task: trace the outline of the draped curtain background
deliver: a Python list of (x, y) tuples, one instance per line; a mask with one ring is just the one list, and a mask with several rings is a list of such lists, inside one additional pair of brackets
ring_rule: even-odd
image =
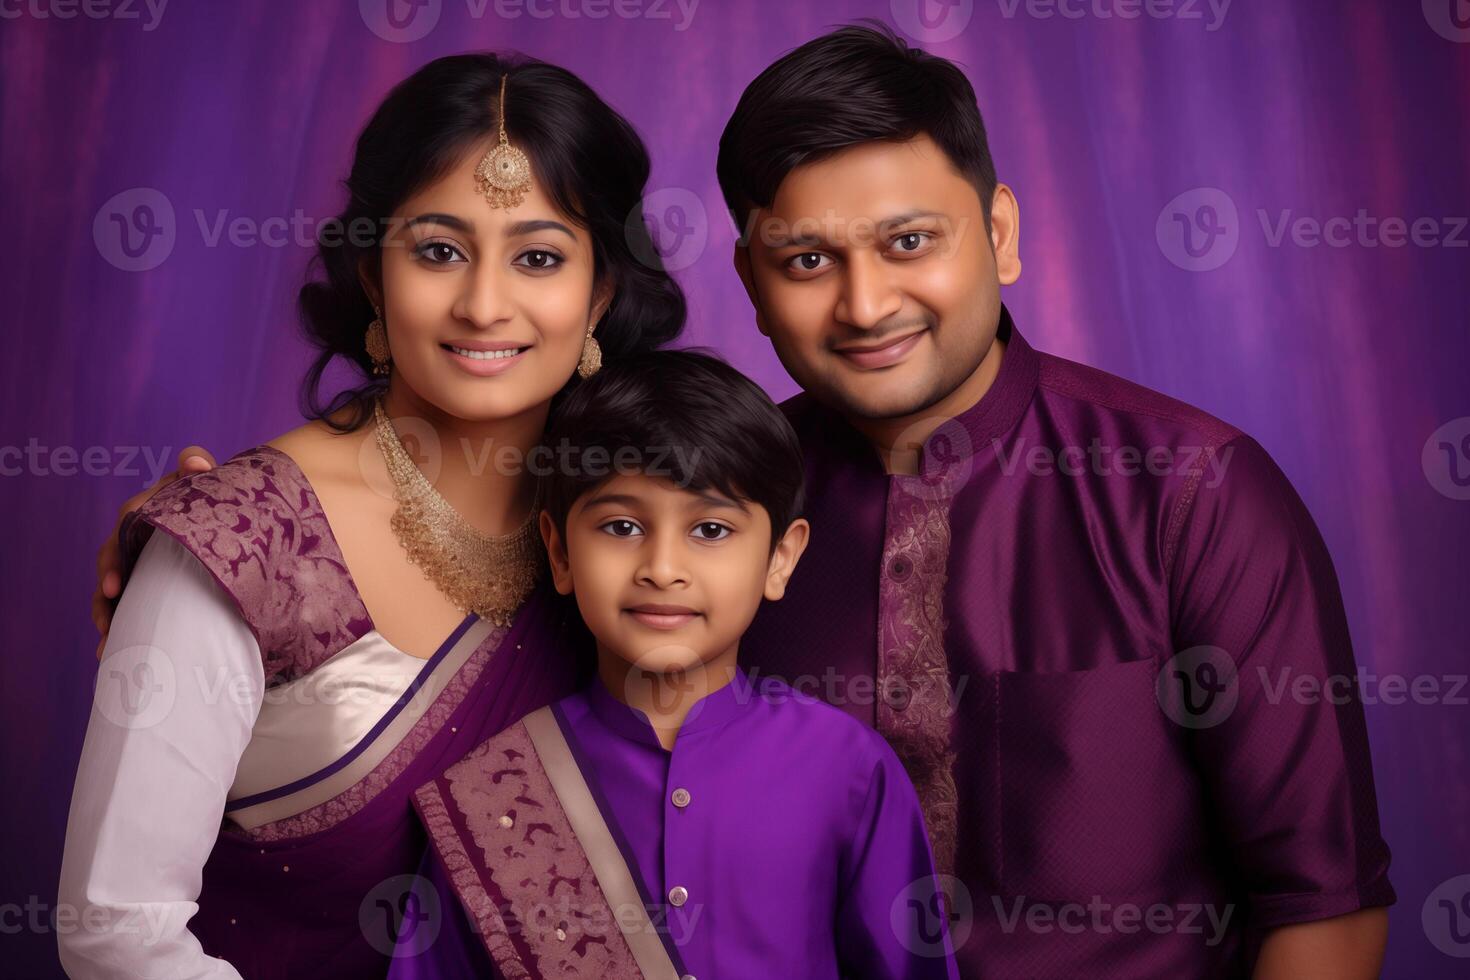
[(4, 384), (0, 386), (0, 630), (0, 792), (0, 925), (12, 976), (59, 976), (51, 917), (69, 796), (96, 672), (89, 608), (94, 556), (120, 505), (193, 441), (225, 458), (297, 424), (295, 388), (307, 358), (292, 311), (315, 229), (338, 209), (355, 134), (390, 86), (436, 55), (508, 47), (571, 67), (638, 126), (656, 162), (648, 210), (692, 303), (685, 343), (712, 345), (782, 398), (796, 390), (760, 334), (729, 261), (733, 235), (713, 174), (718, 135), (743, 86), (779, 54), (843, 21), (877, 15), (965, 68), (976, 89), (1000, 173), (1021, 201), (1024, 277), (1003, 294), (1029, 341), (1192, 402), (1253, 434), (1277, 459), (1310, 507), (1336, 560), (1363, 677), (1380, 804), (1400, 900), (1392, 915), (1388, 976), (1451, 976), (1470, 952), (1470, 855), (1470, 715), (1466, 631), (1470, 498), (1470, 229), (1470, 4), (1463, 0), (883, 0), (810, 4), (716, 0), (381, 0), (223, 4), (0, 0), (0, 315)]

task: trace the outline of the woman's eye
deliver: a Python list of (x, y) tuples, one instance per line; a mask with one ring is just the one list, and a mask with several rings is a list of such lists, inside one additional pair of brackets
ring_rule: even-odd
[(457, 256), (462, 261), (464, 257), (457, 247), (444, 242), (428, 242), (419, 246), (416, 251), (419, 256), (431, 264), (448, 264), (455, 261)]
[(823, 263), (830, 263), (832, 259), (820, 253), (802, 253), (789, 260), (787, 264), (792, 271), (800, 273), (809, 273), (818, 271), (825, 267)]
[(696, 535), (702, 540), (720, 540), (732, 533), (730, 528), (716, 522), (703, 522), (695, 528)]
[(561, 256), (546, 250), (536, 250), (532, 249), (525, 252), (518, 256), (514, 263), (536, 270), (548, 270), (556, 268), (564, 261)]
[(623, 519), (616, 519), (601, 525), (601, 529), (612, 535), (626, 537), (641, 533), (641, 529), (631, 521)]

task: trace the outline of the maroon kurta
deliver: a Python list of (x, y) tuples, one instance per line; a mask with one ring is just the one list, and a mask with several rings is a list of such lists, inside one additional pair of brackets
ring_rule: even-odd
[[(1262, 928), (1392, 903), (1361, 705), (1340, 695), (1356, 671), (1335, 573), (1316, 527), (1282, 472), (1252, 438), (1197, 409), (1102, 372), (1031, 349), (1003, 312), (1004, 355), (998, 378), (977, 405), (940, 427), (924, 445), (921, 476), (889, 476), (871, 446), (841, 418), (803, 394), (785, 404), (805, 449), (812, 541), (783, 601), (764, 605), (741, 650), (754, 674), (775, 674), (877, 726), (903, 758), (923, 803), (938, 865), (961, 880), (953, 938), (965, 977), (1239, 976), (1247, 973)], [(1296, 696), (1303, 674), (1324, 685), (1316, 698)]]

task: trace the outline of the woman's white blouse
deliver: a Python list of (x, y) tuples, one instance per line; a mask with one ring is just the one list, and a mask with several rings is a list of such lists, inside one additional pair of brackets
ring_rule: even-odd
[[(207, 955), (186, 926), (198, 909), (203, 867), (217, 839), (227, 804), (307, 780), (359, 745), (427, 667), (425, 661), (402, 652), (372, 630), (301, 678), (266, 690), (258, 643), (232, 601), (200, 561), (167, 534), (155, 532), (144, 547), (116, 611), (99, 667), (95, 698), (72, 796), (60, 885), (60, 902), (76, 928), (57, 927), (62, 964), (71, 977), (237, 978), (240, 974), (225, 961)], [(296, 811), (333, 786), (323, 779), (310, 790), (231, 810), (231, 822), (248, 830)]]
[(166, 534), (155, 533), (143, 548), (114, 616), (98, 671), (95, 695), (71, 802), (60, 881), (59, 907), (71, 917), (72, 929), (57, 928), (61, 964), (71, 978), (240, 978), (228, 962), (206, 955), (186, 925), (198, 908), (202, 869), (218, 835), (229, 788), (263, 702), (264, 674), (257, 642), (232, 602), (195, 557)]

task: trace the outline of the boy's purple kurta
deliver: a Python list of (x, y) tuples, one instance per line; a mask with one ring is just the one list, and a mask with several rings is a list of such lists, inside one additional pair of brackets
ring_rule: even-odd
[[(918, 801), (899, 761), (881, 736), (771, 678), (756, 689), (738, 672), (732, 683), (694, 704), (671, 752), (663, 748), (645, 716), (616, 700), (599, 681), (553, 707), (562, 731), (681, 975), (694, 977), (955, 978)], [(476, 809), (506, 780), (493, 747), (512, 731), (431, 783), (434, 808), (449, 806), (449, 819), (426, 815), (436, 855), (425, 875), (436, 886), (444, 925), (430, 942), (405, 933), (390, 979), (489, 975), (490, 960), (456, 893), (474, 906), (485, 891), (510, 906), (523, 894), (542, 904), (554, 898), (542, 886), (556, 875), (516, 871), (496, 876), (484, 865), (467, 875), (462, 861), (497, 860), (543, 846), (548, 820), (537, 796), (514, 789), (504, 795), (508, 806), (521, 805), (501, 823), (453, 809), (458, 801)], [(571, 951), (579, 937), (569, 924), (559, 976), (582, 976)], [(537, 879), (516, 896), (494, 895), (524, 878)], [(511, 755), (518, 775), (531, 765), (522, 746)], [(444, 857), (462, 868), (451, 887)], [(565, 852), (553, 847), (548, 852), (565, 874)], [(586, 909), (565, 916), (574, 922)]]
[(1391, 903), (1361, 704), (1293, 695), (1298, 677), (1352, 679), (1355, 669), (1339, 591), (1327, 551), (1304, 505), (1257, 442), (1203, 412), (1115, 377), (1032, 349), (1003, 312), (1004, 355), (998, 378), (977, 405), (939, 428), (924, 444), (921, 476), (888, 476), (872, 447), (838, 416), (803, 394), (786, 405), (805, 449), (812, 541), (782, 602), (764, 606), (748, 636), (747, 666), (839, 705), (886, 736), (902, 757), (920, 794), (940, 871), (952, 868), (972, 900), (974, 919), (952, 927), (962, 973), (968, 977), (1109, 976), (1238, 976), (1246, 973), (1261, 929)]

